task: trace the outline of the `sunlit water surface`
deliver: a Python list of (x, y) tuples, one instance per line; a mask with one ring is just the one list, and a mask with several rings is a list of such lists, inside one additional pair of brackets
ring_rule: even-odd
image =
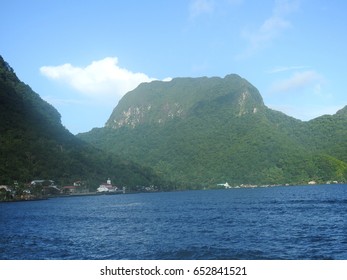
[(203, 191), (109, 195), (57, 198), (39, 201), (8, 203), (0, 203), (0, 259), (176, 259), (347, 259), (347, 185), (324, 185), (320, 186), (303, 186)]

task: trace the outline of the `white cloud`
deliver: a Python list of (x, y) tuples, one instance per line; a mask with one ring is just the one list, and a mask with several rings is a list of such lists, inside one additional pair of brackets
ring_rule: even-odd
[(213, 12), (214, 10), (214, 2), (211, 0), (193, 0), (190, 5), (190, 18), (192, 19), (197, 17), (201, 15), (202, 14), (209, 14)]
[(334, 96), (326, 86), (327, 82), (326, 78), (315, 70), (306, 70), (294, 72), (288, 75), (287, 71), (291, 71), (302, 66), (293, 66), (289, 67), (278, 68), (278, 71), (274, 71), (273, 73), (280, 73), (279, 75), (287, 74), (287, 78), (279, 79), (273, 82), (269, 87), (265, 96), (268, 106), (294, 117), (303, 120), (309, 120), (325, 114), (334, 114), (338, 110), (339, 106), (336, 106), (336, 100), (334, 100)]
[(325, 82), (324, 81), (323, 77), (315, 71), (311, 70), (307, 71), (297, 72), (290, 77), (286, 79), (280, 80), (273, 83), (270, 88), (270, 92), (274, 93), (287, 92), (296, 90), (300, 90), (310, 86), (313, 86), (316, 90), (318, 89), (320, 90), (321, 83)]
[(140, 83), (152, 81), (156, 79), (150, 77), (143, 73), (135, 73), (119, 66), (118, 65), (118, 59), (115, 57), (107, 57), (101, 60), (95, 61), (85, 67), (80, 67), (74, 66), (69, 63), (57, 66), (44, 66), (40, 68), (41, 73), (48, 78), (65, 83), (79, 92), (93, 98), (97, 98), (101, 97), (109, 100), (112, 98), (116, 100), (120, 99), (125, 93), (137, 87)]
[(165, 78), (161, 81), (165, 82), (169, 82), (172, 81), (172, 78), (170, 77), (166, 77), (168, 78)]
[(263, 22), (258, 28), (254, 30), (250, 30), (246, 28), (242, 29), (241, 35), (247, 42), (248, 45), (245, 51), (239, 57), (245, 57), (249, 56), (253, 54), (259, 50), (265, 47), (269, 44), (284, 31), (292, 26), (291, 22), (285, 18), (298, 8), (298, 1), (282, 0), (284, 1), (276, 1), (275, 7), (273, 8), (272, 15)]

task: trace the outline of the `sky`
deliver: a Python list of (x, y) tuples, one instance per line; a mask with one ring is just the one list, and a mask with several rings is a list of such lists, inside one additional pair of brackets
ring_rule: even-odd
[(18, 77), (60, 112), (63, 125), (74, 134), (90, 131), (93, 127), (103, 127), (122, 96), (142, 83), (157, 80), (167, 81), (176, 77), (221, 77), (234, 73), (246, 79), (259, 90), (267, 106), (293, 117), (306, 121), (324, 114), (332, 114), (347, 105), (347, 94), (345, 87), (347, 72), (347, 19), (346, 15), (347, 1), (341, 0), (180, 0), (129, 0), (125, 1), (105, 0), (0, 0), (1, 14), (0, 37), (0, 55), (11, 65)]

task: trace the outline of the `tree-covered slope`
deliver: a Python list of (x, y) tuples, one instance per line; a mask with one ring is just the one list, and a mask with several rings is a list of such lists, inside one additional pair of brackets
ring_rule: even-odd
[(78, 179), (88, 182), (91, 189), (96, 188), (100, 182), (109, 177), (117, 184), (123, 185), (150, 184), (157, 182), (158, 178), (147, 168), (143, 168), (135, 164), (112, 155), (108, 155), (77, 138), (62, 126), (59, 113), (55, 108), (40, 98), (30, 87), (19, 80), (11, 67), (0, 55), (0, 184), (12, 184), (14, 180), (21, 182), (29, 182), (35, 179), (51, 179), (61, 184), (70, 184)]
[(199, 78), (176, 78), (169, 82), (156, 81), (149, 83), (144, 83), (134, 90), (125, 95), (114, 110), (106, 124), (106, 127), (117, 128), (124, 126), (133, 127), (143, 124), (163, 124), (167, 121), (177, 118), (183, 119), (187, 117), (192, 113), (207, 110), (220, 110), (219, 104), (225, 103), (229, 105), (221, 109), (228, 110), (229, 114), (240, 116), (249, 112), (256, 111), (264, 106), (262, 98), (256, 88), (244, 79), (235, 74), (229, 75), (222, 79), (218, 77), (209, 78), (205, 77)]
[(334, 115), (325, 115), (317, 118), (306, 123), (306, 133), (308, 137), (306, 140), (306, 144), (310, 146), (317, 151), (322, 151), (337, 158), (338, 159), (347, 162), (347, 105), (344, 108), (340, 110)]
[[(319, 122), (316, 129), (314, 121), (305, 123), (268, 108), (264, 104), (261, 96), (257, 89), (248, 82), (237, 75), (229, 75), (224, 78), (184, 78), (174, 79), (170, 82), (154, 82), (142, 85), (125, 95), (113, 112), (104, 129), (95, 129), (88, 133), (80, 135), (81, 138), (107, 151), (116, 153), (142, 164), (153, 167), (158, 173), (175, 182), (186, 185), (211, 185), (227, 181), (234, 184), (261, 184), (303, 183), (312, 180), (346, 180), (347, 164), (343, 157), (335, 155), (333, 150), (343, 149), (345, 143), (342, 137), (340, 142), (336, 142), (336, 147), (325, 145), (319, 138), (324, 129)], [(341, 126), (335, 133), (345, 135), (346, 130), (333, 115), (333, 126)]]

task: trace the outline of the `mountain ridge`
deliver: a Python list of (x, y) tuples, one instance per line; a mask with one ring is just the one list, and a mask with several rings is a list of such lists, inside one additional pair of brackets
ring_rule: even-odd
[[(246, 112), (245, 105), (246, 98), (253, 98), (255, 103), (259, 106), (264, 106), (262, 98), (258, 91), (249, 83), (235, 74), (228, 75), (224, 78), (214, 77), (209, 78), (205, 77), (197, 78), (175, 78), (168, 82), (156, 81), (149, 83), (140, 84), (136, 89), (127, 93), (120, 101), (112, 113), (109, 119), (106, 123), (106, 126), (115, 128), (127, 125), (134, 127), (138, 124), (145, 122), (152, 122), (163, 123), (167, 120), (177, 117), (185, 117), (192, 110), (199, 110), (199, 106), (201, 107), (213, 101), (218, 102), (230, 102), (230, 99), (238, 99), (240, 107), (237, 113), (240, 115)], [(235, 87), (242, 88), (243, 92), (240, 96), (236, 96), (228, 92), (230, 82)], [(208, 88), (201, 92), (204, 94), (197, 97), (197, 93), (203, 87)], [(207, 93), (212, 90), (218, 94), (215, 97)], [(255, 106), (252, 110), (257, 110)]]
[[(136, 162), (153, 167), (157, 172), (173, 181), (185, 184), (207, 185), (227, 181), (235, 184), (246, 183), (282, 184), (287, 183), (296, 184), (315, 180), (321, 182), (331, 180), (346, 180), (347, 174), (346, 152), (340, 152), (344, 149), (347, 121), (344, 108), (332, 116), (322, 116), (306, 123), (269, 108), (265, 105), (259, 91), (246, 80), (237, 75), (233, 74), (222, 78), (215, 77), (189, 78), (178, 78), (168, 82), (157, 81), (141, 85), (124, 96), (112, 113), (104, 128), (94, 129), (88, 133), (79, 135), (79, 137), (104, 150), (125, 156)], [(336, 145), (329, 145), (332, 135), (336, 135), (335, 140)]]
[(0, 156), (0, 175), (1, 183), (9, 184), (16, 180), (24, 182), (39, 178), (54, 179), (63, 184), (85, 178), (93, 190), (104, 178), (111, 177), (116, 184), (138, 186), (157, 184), (163, 190), (210, 187), (226, 181), (233, 185), (242, 184), (302, 184), (313, 180), (319, 182), (334, 181), (347, 182), (347, 105), (333, 115), (326, 115), (304, 122), (268, 108), (258, 90), (246, 80), (234, 73), (224, 77), (176, 78), (169, 82), (154, 81), (140, 85), (121, 99), (103, 128), (96, 128), (87, 133), (74, 136), (61, 124), (61, 116), (55, 108), (42, 99), (27, 85), (20, 81), (8, 63), (0, 55)]
[(140, 184), (150, 185), (161, 180), (148, 168), (144, 168), (127, 160), (114, 155), (109, 155), (71, 134), (62, 124), (59, 112), (51, 105), (45, 101), (27, 85), (18, 79), (14, 71), (6, 61), (0, 56), (0, 179), (0, 184), (7, 184), (11, 185), (15, 182), (26, 183), (36, 179), (53, 179), (58, 184), (71, 184), (76, 181), (84, 181), (91, 190), (95, 190), (101, 182), (111, 177), (116, 184), (130, 186)]

